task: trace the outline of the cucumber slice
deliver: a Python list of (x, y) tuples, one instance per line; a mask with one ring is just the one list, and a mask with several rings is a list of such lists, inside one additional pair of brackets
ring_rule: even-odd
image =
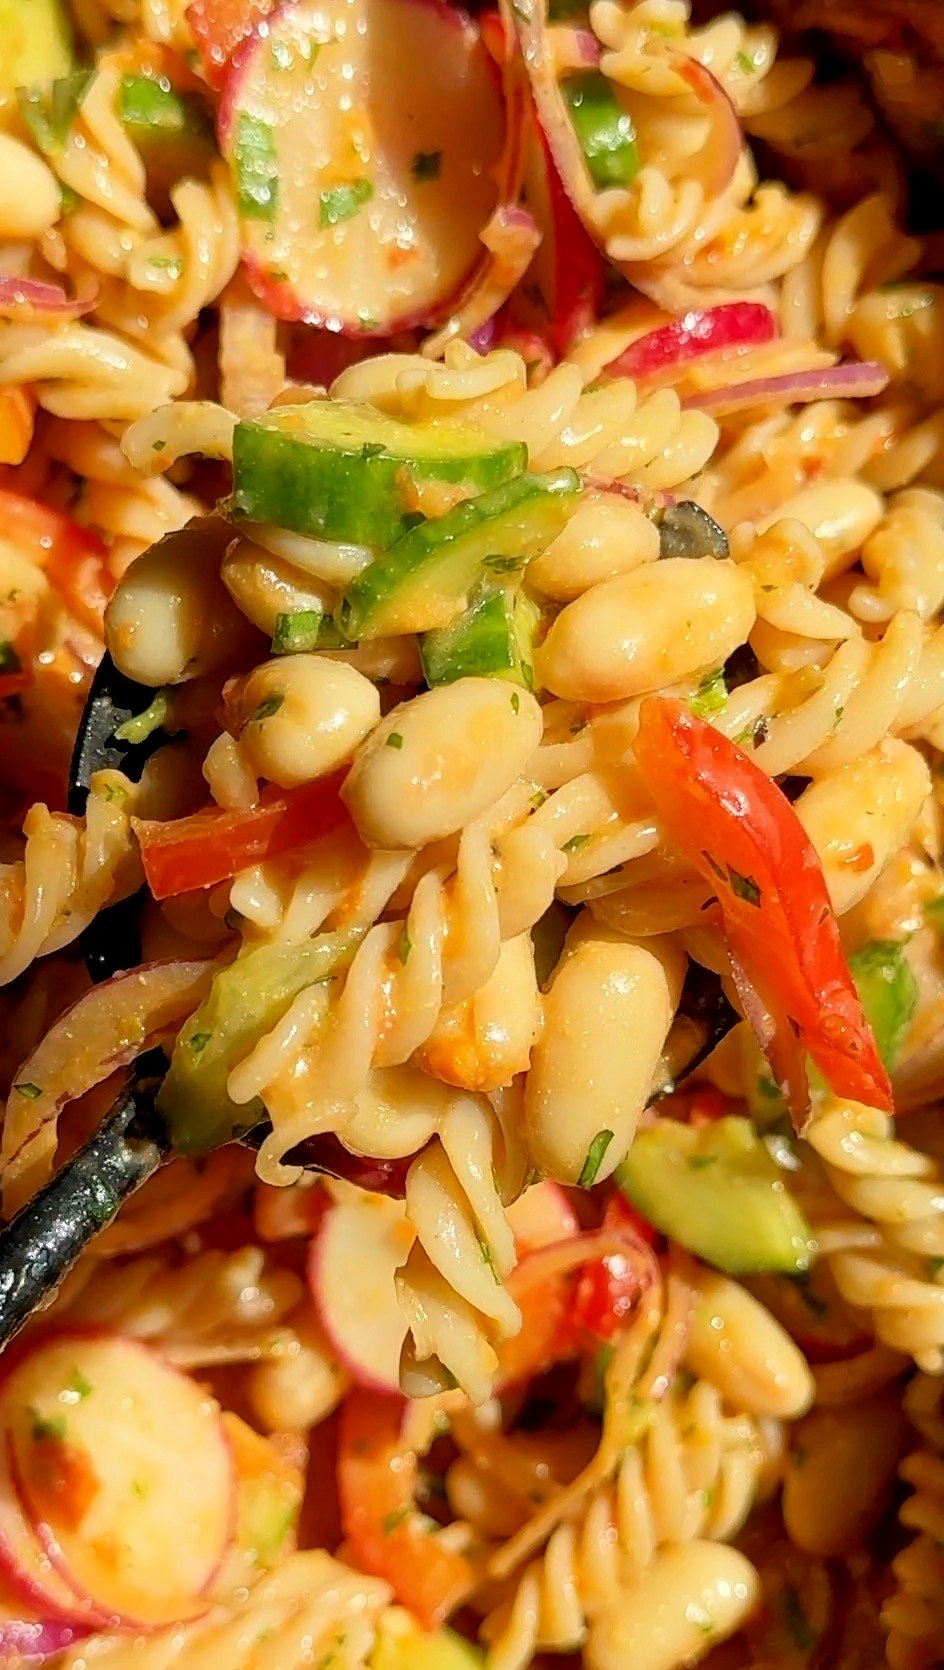
[(216, 152), (212, 122), (207, 108), (198, 96), (179, 94), (166, 78), (127, 73), (121, 77), (117, 106), (119, 118), (142, 158), (146, 172), (148, 194), (169, 204), (169, 191), (184, 177), (205, 173)]
[(810, 1267), (814, 1246), (811, 1228), (789, 1192), (782, 1173), (749, 1120), (731, 1116), (701, 1127), (686, 1126), (669, 1120), (659, 1121), (637, 1134), (629, 1154), (616, 1170), (616, 1181), (632, 1203), (659, 1230), (708, 1263), (730, 1274), (771, 1272), (802, 1273)]
[(10, 93), (16, 88), (67, 76), (74, 66), (73, 42), (65, 8), (56, 0), (0, 0), (0, 93)]
[(10, 1437), (15, 1483), (50, 1559), (76, 1592), (117, 1623), (147, 1627), (177, 1622), (207, 1610), (204, 1594), (231, 1543), (234, 1529), (235, 1473), (216, 1404), (201, 1386), (168, 1364), (143, 1343), (120, 1335), (49, 1334), (24, 1354), (3, 1385), (4, 1426)]
[(423, 635), (421, 646), (421, 658), (426, 682), (431, 686), (450, 682), (466, 676), (491, 676), (508, 678), (530, 689), (534, 687), (533, 658), (535, 634), (541, 615), (538, 605), (530, 598), (503, 589), (482, 591), (452, 625)]
[(411, 482), (456, 482), (475, 492), (490, 489), (523, 472), (528, 460), (524, 444), (498, 442), (473, 430), (445, 424), (406, 424), (362, 404), (317, 399), (301, 406), (281, 406), (255, 420), (238, 423), (234, 432), (232, 509), (237, 516), (318, 537), (384, 549), (405, 534), (417, 519), (406, 501)]
[(293, 999), (306, 987), (328, 980), (349, 961), (361, 936), (354, 932), (323, 935), (304, 944), (259, 946), (217, 973), (207, 998), (178, 1034), (168, 1072), (157, 1102), (168, 1126), (173, 1148), (184, 1153), (201, 1153), (222, 1145), (259, 1122), (265, 1112), (259, 1103), (234, 1104), (227, 1090), (228, 1073), (285, 1014)]
[(345, 642), (330, 615), (316, 609), (309, 609), (278, 614), (271, 645), (273, 653), (281, 655), (309, 652), (318, 649), (337, 649), (346, 647)]
[(619, 103), (612, 83), (600, 71), (591, 70), (565, 78), (561, 85), (561, 91), (589, 172), (597, 190), (630, 186), (639, 170), (640, 161), (632, 117)]
[(370, 1670), (483, 1670), (485, 1660), (482, 1651), (450, 1629), (442, 1628), (434, 1633), (422, 1632), (409, 1614), (397, 1608), (388, 1608), (381, 1618), (376, 1642), (370, 1661)]
[(887, 940), (868, 941), (849, 957), (849, 966), (884, 1064), (890, 1072), (896, 1065), (904, 1039), (917, 1008), (918, 992), (916, 978), (906, 959), (906, 942)]
[(339, 607), (338, 623), (349, 640), (436, 630), (449, 625), (462, 613), (474, 588), (487, 576), (521, 570), (558, 535), (579, 503), (580, 481), (574, 470), (562, 469), (544, 474), (521, 474), (492, 492), (459, 504), (444, 517), (417, 526), (353, 580)]

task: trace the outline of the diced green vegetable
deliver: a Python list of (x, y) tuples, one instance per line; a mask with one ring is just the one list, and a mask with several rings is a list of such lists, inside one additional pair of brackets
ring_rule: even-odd
[(589, 70), (568, 77), (561, 83), (561, 90), (592, 180), (597, 189), (630, 186), (639, 170), (640, 162), (634, 125), (630, 113), (621, 106), (612, 82), (598, 70)]
[(407, 1613), (396, 1609), (389, 1609), (380, 1616), (377, 1641), (370, 1659), (370, 1670), (483, 1670), (484, 1658), (482, 1651), (451, 1630), (445, 1627), (431, 1634), (422, 1631)]
[(337, 623), (350, 640), (437, 629), (451, 623), (467, 606), (469, 597), (490, 573), (524, 569), (560, 532), (579, 502), (580, 483), (576, 471), (562, 469), (542, 475), (521, 474), (493, 491), (461, 503), (443, 517), (417, 525), (353, 581), (341, 603)]
[(66, 77), (74, 66), (73, 42), (66, 8), (56, 0), (0, 0), (0, 93), (10, 93), (15, 89)]
[(508, 590), (483, 588), (467, 609), (452, 625), (424, 635), (421, 644), (421, 657), (426, 681), (430, 686), (450, 682), (465, 676), (492, 676), (509, 678), (533, 689), (533, 660), (535, 632), (540, 619), (540, 609), (532, 599)]
[(616, 1170), (616, 1180), (628, 1198), (656, 1228), (705, 1261), (731, 1274), (779, 1271), (795, 1274), (809, 1268), (814, 1246), (811, 1229), (790, 1194), (783, 1174), (749, 1120), (732, 1116), (696, 1128), (664, 1119), (639, 1132), (627, 1157)]
[(345, 643), (332, 618), (319, 610), (312, 609), (278, 614), (271, 648), (275, 654), (287, 654), (307, 652), (319, 649), (334, 649), (344, 647)]
[(915, 977), (906, 960), (904, 943), (890, 940), (868, 942), (849, 958), (849, 965), (885, 1066), (890, 1070), (895, 1066), (903, 1041), (916, 1010), (918, 993)]
[(311, 985), (328, 980), (347, 965), (362, 935), (349, 932), (323, 935), (302, 945), (274, 944), (251, 949), (218, 973), (203, 1004), (183, 1027), (175, 1043), (170, 1068), (159, 1092), (158, 1105), (167, 1123), (173, 1147), (180, 1152), (199, 1153), (218, 1147), (259, 1122), (265, 1111), (258, 1102), (240, 1106), (231, 1100), (226, 1085), (231, 1070), (280, 1019), (298, 994)]
[(121, 77), (118, 98), (118, 116), (141, 156), (147, 176), (148, 192), (162, 209), (170, 203), (169, 192), (183, 177), (205, 173), (216, 152), (212, 120), (207, 106), (198, 96), (178, 93), (166, 78), (127, 73)]
[(276, 1564), (286, 1551), (286, 1545), (295, 1531), (300, 1507), (300, 1495), (289, 1480), (274, 1473), (263, 1473), (241, 1479), (239, 1488), (236, 1544), (239, 1549), (252, 1555), (253, 1563), (266, 1567)]
[(528, 460), (524, 444), (499, 442), (472, 429), (448, 424), (407, 424), (363, 404), (318, 399), (299, 406), (281, 406), (256, 419), (237, 424), (234, 436), (234, 484), (232, 505), (235, 515), (316, 536), (385, 549), (409, 530), (417, 518), (409, 487), (430, 482), (463, 484), (471, 492), (488, 490), (523, 472)]

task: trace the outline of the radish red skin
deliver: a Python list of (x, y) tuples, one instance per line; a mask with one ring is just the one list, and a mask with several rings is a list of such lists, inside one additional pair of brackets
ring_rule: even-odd
[(0, 1662), (14, 1659), (29, 1663), (41, 1663), (73, 1647), (87, 1637), (89, 1630), (71, 1624), (47, 1618), (31, 1620), (0, 1617)]
[(665, 372), (670, 372), (695, 359), (727, 349), (754, 346), (774, 340), (778, 334), (777, 323), (770, 309), (756, 302), (732, 302), (707, 309), (689, 312), (639, 338), (605, 367), (605, 375), (614, 378), (623, 376), (642, 381)]

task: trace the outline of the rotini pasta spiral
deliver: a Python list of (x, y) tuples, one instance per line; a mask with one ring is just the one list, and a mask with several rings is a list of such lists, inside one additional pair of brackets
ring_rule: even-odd
[(944, 1615), (941, 1591), (941, 1544), (944, 1539), (944, 1464), (941, 1457), (941, 1381), (919, 1374), (911, 1383), (904, 1396), (904, 1409), (924, 1441), (903, 1462), (899, 1473), (912, 1490), (899, 1511), (900, 1524), (916, 1535), (891, 1563), (896, 1589), (883, 1605), (882, 1621), (887, 1633), (887, 1661), (892, 1670), (929, 1670), (939, 1658)]

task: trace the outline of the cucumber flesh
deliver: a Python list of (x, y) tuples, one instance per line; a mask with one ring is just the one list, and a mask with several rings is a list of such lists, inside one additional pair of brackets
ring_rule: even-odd
[(540, 609), (530, 598), (501, 589), (482, 591), (451, 626), (424, 634), (421, 644), (421, 659), (427, 684), (431, 686), (450, 682), (466, 676), (487, 676), (504, 677), (534, 689), (533, 658), (535, 630), (540, 619)]
[(408, 1614), (397, 1609), (389, 1609), (381, 1618), (377, 1641), (370, 1660), (370, 1670), (483, 1670), (484, 1659), (482, 1651), (450, 1629), (442, 1628), (432, 1634), (421, 1631)]
[(342, 600), (337, 619), (342, 632), (351, 641), (405, 633), (433, 631), (451, 624), (466, 608), (472, 591), (489, 577), (520, 571), (556, 538), (579, 503), (580, 483), (575, 470), (561, 469), (546, 474), (521, 474), (492, 492), (461, 503), (443, 517), (417, 526), (355, 578)]
[(485, 491), (511, 479), (527, 467), (527, 449), (523, 444), (498, 442), (471, 429), (447, 424), (407, 424), (356, 402), (317, 400), (298, 406), (282, 406), (255, 420), (238, 423), (234, 433), (232, 510), (236, 516), (327, 539), (385, 549), (405, 534), (417, 519), (408, 493), (412, 483), (441, 482), (461, 485), (471, 492)]
[(655, 1227), (701, 1259), (730, 1274), (771, 1272), (802, 1273), (810, 1267), (814, 1245), (811, 1228), (788, 1191), (783, 1175), (749, 1119), (731, 1116), (699, 1128), (664, 1119), (639, 1132), (627, 1157), (617, 1169), (616, 1180), (628, 1199)]
[(310, 652), (319, 649), (337, 649), (347, 647), (331, 616), (319, 610), (311, 609), (279, 614), (271, 645), (273, 653), (280, 655)]
[(16, 88), (67, 76), (74, 67), (73, 43), (65, 9), (57, 0), (0, 0), (0, 93), (10, 93)]
[(360, 936), (355, 933), (326, 934), (304, 944), (261, 946), (241, 956), (217, 974), (203, 1004), (183, 1027), (174, 1046), (170, 1067), (157, 1099), (175, 1150), (193, 1154), (219, 1147), (258, 1123), (265, 1113), (260, 1104), (238, 1105), (231, 1100), (226, 1085), (231, 1070), (282, 1017), (295, 997), (307, 987), (330, 978), (350, 960)]
[(592, 70), (569, 76), (561, 83), (561, 91), (590, 175), (597, 190), (630, 186), (639, 170), (640, 161), (632, 117), (619, 103), (611, 82), (600, 71)]

